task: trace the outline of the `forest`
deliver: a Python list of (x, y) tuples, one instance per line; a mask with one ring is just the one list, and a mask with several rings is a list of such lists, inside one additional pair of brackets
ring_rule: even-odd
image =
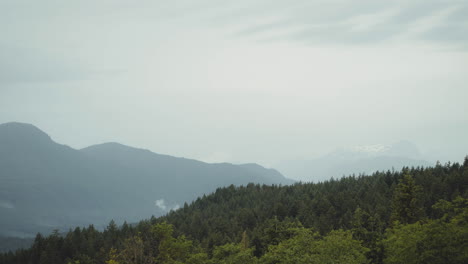
[(67, 233), (55, 232), (47, 236), (37, 235), (31, 248), (0, 254), (0, 264), (24, 263), (39, 264), (116, 264), (185, 263), (189, 264), (208, 263), (259, 263), (263, 264), (290, 263), (468, 263), (468, 156), (462, 164), (456, 163), (437, 164), (432, 167), (406, 167), (399, 171), (376, 172), (371, 175), (352, 175), (317, 183), (298, 183), (286, 186), (249, 184), (245, 186), (232, 186), (221, 188), (159, 218), (154, 217), (135, 223), (126, 223), (119, 225), (112, 221), (102, 232), (93, 226), (74, 228)]

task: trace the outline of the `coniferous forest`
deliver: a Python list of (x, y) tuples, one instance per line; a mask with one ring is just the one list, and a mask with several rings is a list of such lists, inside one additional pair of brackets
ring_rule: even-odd
[(264, 264), (283, 263), (468, 263), (468, 156), (462, 164), (456, 163), (424, 168), (404, 168), (400, 171), (377, 172), (371, 175), (350, 176), (318, 183), (299, 183), (288, 186), (250, 184), (246, 186), (219, 188), (213, 193), (202, 197), (162, 217), (142, 221), (136, 224), (125, 223), (119, 227), (112, 221), (103, 232), (91, 226), (83, 228), (78, 227), (64, 234), (56, 232), (48, 236), (38, 234), (31, 248), (1, 254), (0, 263), (68, 264), (187, 263), (260, 263)]

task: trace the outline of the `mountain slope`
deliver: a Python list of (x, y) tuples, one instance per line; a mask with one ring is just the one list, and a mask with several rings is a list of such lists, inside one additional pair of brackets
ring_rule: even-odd
[[(75, 229), (62, 236), (54, 234), (47, 237), (37, 236), (32, 247), (12, 254), (0, 254), (0, 263), (102, 263), (115, 261), (119, 263), (142, 263), (145, 259), (149, 263), (156, 259), (163, 263), (274, 263), (387, 263), (389, 258), (398, 258), (393, 263), (467, 263), (466, 249), (468, 244), (467, 206), (468, 184), (468, 156), (463, 164), (451, 163), (425, 168), (416, 168), (375, 173), (369, 176), (349, 177), (317, 183), (298, 183), (287, 186), (249, 184), (241, 187), (230, 186), (222, 188), (162, 217), (144, 220), (132, 225), (125, 224), (119, 227), (112, 222), (101, 232), (92, 227)], [(357, 261), (356, 252), (361, 256)], [(408, 211), (413, 212), (408, 219)]]
[(114, 143), (101, 144), (78, 150), (55, 143), (48, 135), (32, 125), (17, 123), (0, 124), (0, 215), (0, 235), (11, 236), (29, 236), (39, 231), (47, 232), (53, 229), (93, 223), (98, 226), (106, 224), (113, 218), (118, 222), (133, 221), (153, 215), (160, 215), (203, 194), (212, 192), (218, 187), (233, 184), (238, 185), (252, 182), (270, 184), (286, 184), (293, 183), (274, 170), (266, 169), (258, 165), (208, 164), (199, 161), (162, 155)]
[(339, 149), (326, 155), (310, 160), (295, 160), (283, 162), (274, 166), (289, 177), (294, 179), (308, 182), (312, 181), (316, 182), (330, 179), (332, 177), (339, 178), (345, 175), (366, 173), (367, 174), (377, 171), (384, 171), (393, 169), (398, 170), (404, 167), (430, 166), (432, 164), (424, 159), (416, 146), (410, 142), (406, 141), (401, 141), (391, 145), (380, 145), (361, 146)]

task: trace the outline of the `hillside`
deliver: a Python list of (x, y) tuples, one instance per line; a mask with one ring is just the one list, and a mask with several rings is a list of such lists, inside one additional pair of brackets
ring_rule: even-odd
[(54, 234), (48, 237), (37, 236), (31, 249), (1, 256), (0, 263), (64, 263), (76, 261), (82, 263), (285, 263), (467, 263), (466, 249), (468, 245), (468, 157), (463, 164), (454, 163), (426, 168), (406, 168), (398, 172), (378, 172), (369, 176), (351, 177), (317, 183), (299, 183), (289, 186), (247, 184), (247, 186), (219, 188), (214, 192), (162, 217), (142, 221), (135, 225), (125, 225), (118, 227), (112, 221), (103, 233), (91, 226), (87, 228), (77, 228), (65, 235)]
[(0, 236), (31, 237), (39, 231), (47, 233), (55, 229), (65, 230), (72, 226), (94, 224), (99, 228), (113, 219), (120, 223), (124, 221), (134, 222), (152, 215), (159, 216), (206, 193), (207, 194), (222, 186), (246, 184), (250, 182), (269, 184), (288, 184), (294, 182), (285, 178), (277, 171), (256, 165), (210, 164), (194, 160), (157, 154), (147, 150), (134, 148), (115, 143), (101, 144), (78, 150), (56, 143), (45, 133), (32, 125), (17, 123), (0, 124), (0, 215)]

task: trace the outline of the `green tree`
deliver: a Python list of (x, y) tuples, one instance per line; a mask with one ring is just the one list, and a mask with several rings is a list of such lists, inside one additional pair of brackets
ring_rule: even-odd
[(253, 255), (253, 248), (245, 248), (240, 244), (229, 243), (222, 246), (215, 247), (213, 251), (213, 257), (212, 262), (219, 264), (242, 264), (251, 263), (253, 264), (257, 262), (257, 259)]
[(176, 238), (173, 237), (173, 226), (164, 222), (163, 223), (157, 224), (153, 226), (151, 231), (154, 237), (159, 241), (158, 246), (156, 258), (156, 262), (161, 264), (172, 263), (183, 263), (188, 257), (192, 248), (192, 241), (186, 239), (185, 236), (180, 236)]
[(278, 245), (269, 247), (268, 252), (260, 259), (260, 263), (265, 264), (291, 264), (295, 263), (314, 264), (334, 264), (341, 263), (345, 264), (364, 263), (368, 262), (365, 255), (368, 249), (362, 246), (360, 241), (353, 239), (351, 231), (336, 230), (331, 232), (321, 240), (318, 233), (313, 232), (310, 229), (300, 228), (296, 230), (297, 235), (292, 238), (282, 242)]
[(398, 221), (403, 224), (414, 223), (422, 218), (423, 212), (420, 202), (418, 199), (418, 197), (421, 191), (421, 187), (417, 185), (411, 175), (404, 175), (402, 179), (396, 188), (393, 195), (392, 207), (391, 222)]
[(123, 245), (123, 250), (117, 254), (115, 250), (111, 249), (109, 253), (109, 259), (106, 263), (111, 264), (150, 264), (154, 263), (152, 257), (150, 253), (145, 251), (144, 243), (140, 236), (133, 236), (133, 237), (126, 239)]
[(393, 228), (387, 230), (385, 238), (382, 242), (385, 254), (384, 263), (387, 264), (406, 263), (411, 264), (438, 264), (449, 263), (454, 264), (468, 263), (468, 201), (460, 197), (453, 202), (445, 201), (439, 201), (434, 207), (445, 212), (443, 217), (439, 219), (422, 222), (418, 222), (406, 225), (397, 223)]

